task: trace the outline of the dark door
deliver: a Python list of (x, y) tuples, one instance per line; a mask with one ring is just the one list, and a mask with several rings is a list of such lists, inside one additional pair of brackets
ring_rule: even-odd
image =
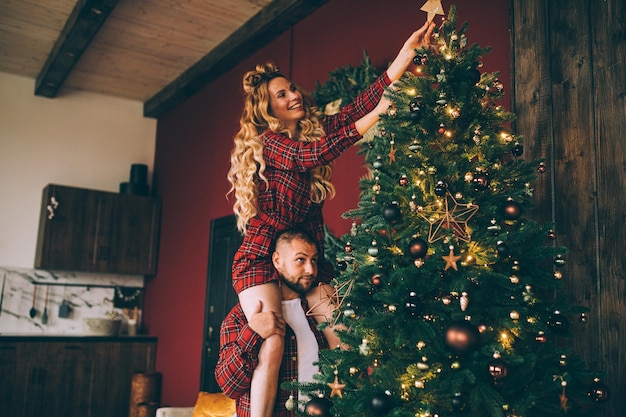
[(203, 342), (202, 364), (200, 390), (208, 392), (220, 392), (214, 377), (214, 371), (219, 352), (219, 330), (222, 320), (230, 310), (238, 302), (237, 296), (232, 287), (231, 270), (233, 256), (241, 243), (242, 237), (236, 228), (236, 222), (235, 215), (219, 218), (211, 221), (208, 270)]

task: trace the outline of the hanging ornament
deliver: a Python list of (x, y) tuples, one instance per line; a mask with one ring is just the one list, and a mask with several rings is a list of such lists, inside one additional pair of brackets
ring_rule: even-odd
[(568, 404), (568, 400), (569, 400), (566, 394), (566, 391), (567, 381), (563, 379), (561, 381), (562, 390), (561, 393), (559, 397), (560, 401), (560, 406), (562, 410), (566, 413), (567, 413), (569, 407)]
[(522, 210), (520, 205), (511, 198), (508, 198), (504, 204), (502, 210), (505, 221), (510, 222), (515, 222), (520, 218)]
[(291, 393), (285, 403), (285, 408), (290, 411), (292, 411), (295, 409), (296, 403), (296, 402), (293, 395)]
[(372, 163), (372, 165), (375, 169), (379, 169), (383, 167), (384, 164), (381, 156), (377, 156), (376, 160)]
[(553, 240), (556, 239), (556, 233), (552, 230), (550, 230), (547, 235), (548, 239), (549, 239)]
[(535, 337), (535, 340), (540, 343), (542, 343), (542, 344), (547, 342), (547, 337), (543, 331), (539, 331)]
[(337, 397), (342, 398), (342, 389), (345, 388), (345, 384), (340, 384), (338, 380), (338, 372), (336, 368), (334, 371), (334, 379), (333, 383), (328, 383), (329, 388), (331, 388), (331, 392), (330, 397), (339, 396)]
[(462, 411), (463, 411), (466, 406), (466, 402), (465, 398), (461, 393), (457, 392), (458, 393), (455, 393), (451, 401), (451, 403), (453, 410), (457, 412)]
[(466, 242), (470, 241), (469, 230), (467, 226), (468, 222), (479, 209), (479, 206), (474, 204), (461, 204), (448, 192), (446, 197), (443, 201), (444, 205), (439, 201), (420, 210), (416, 213), (430, 224), (428, 242), (431, 243), (446, 237), (445, 230), (451, 230), (455, 238)]
[(417, 53), (413, 60), (414, 65), (419, 66), (427, 64), (428, 58), (427, 54), (421, 53)]
[(389, 205), (384, 208), (382, 214), (384, 219), (389, 223), (394, 224), (401, 220), (401, 211), (398, 203), (394, 201)]
[(582, 312), (579, 317), (579, 322), (582, 324), (587, 324), (588, 322), (588, 318), (585, 312)]
[(402, 174), (402, 175), (399, 180), (399, 185), (404, 187), (408, 185), (409, 183), (409, 182), (408, 178), (406, 174)]
[(439, 97), (436, 101), (436, 104), (443, 106), (443, 105), (447, 104), (447, 102), (446, 93), (442, 91), (439, 93)]
[(587, 392), (588, 397), (593, 401), (598, 403), (607, 401), (610, 396), (610, 391), (607, 385), (601, 382), (599, 378), (595, 377)]
[(555, 266), (560, 267), (564, 265), (565, 265), (566, 262), (563, 256), (564, 255), (558, 254), (554, 259), (553, 263), (554, 263)]
[(416, 292), (412, 291), (411, 291), (406, 299), (404, 303), (405, 310), (409, 313), (410, 316), (415, 317), (418, 312), (418, 306), (419, 300)]
[(381, 187), (379, 183), (379, 176), (375, 177), (375, 182), (372, 187), (373, 200), (375, 197), (375, 195), (379, 194), (381, 190)]
[(393, 402), (392, 398), (389, 394), (385, 393), (377, 393), (372, 397), (371, 402), (371, 407), (374, 412), (378, 415), (384, 415), (388, 413), (393, 407)]
[(498, 224), (497, 223), (496, 219), (492, 219), (490, 220), (490, 224), (491, 225), (487, 226), (487, 230), (493, 232), (496, 236), (501, 229), (501, 226)]
[(511, 254), (510, 248), (508, 246), (505, 242), (501, 241), (497, 241), (496, 245), (496, 249), (498, 256), (502, 258), (506, 258), (510, 256)]
[(486, 190), (489, 186), (490, 182), (490, 178), (488, 172), (478, 168), (474, 172), (472, 181), (473, 185), (475, 191), (482, 191)]
[(464, 356), (477, 349), (480, 344), (480, 333), (477, 327), (472, 324), (468, 321), (462, 320), (450, 324), (445, 331), (444, 343), (449, 350), (456, 355), (460, 356)]
[(439, 197), (442, 197), (446, 195), (447, 188), (447, 184), (442, 181), (438, 181), (434, 189), (435, 194)]
[(383, 280), (381, 275), (380, 274), (376, 274), (372, 276), (371, 281), (375, 288), (376, 287), (381, 287), (383, 284)]
[(368, 343), (367, 339), (363, 338), (362, 341), (362, 342), (359, 346), (359, 353), (363, 356), (368, 356), (371, 352), (371, 350), (368, 344)]
[(519, 144), (521, 143), (516, 142), (516, 143), (512, 149), (511, 152), (512, 155), (516, 157), (520, 157), (523, 153), (523, 145)]
[(569, 327), (569, 322), (565, 316), (557, 309), (549, 315), (546, 321), (547, 325), (551, 327), (555, 332), (566, 332)]
[(499, 353), (495, 353), (494, 356), (495, 359), (488, 364), (488, 372), (496, 381), (504, 379), (508, 374), (508, 366), (500, 357)]
[(469, 83), (473, 85), (477, 84), (480, 81), (481, 75), (480, 71), (476, 68), (474, 67), (468, 67), (466, 70), (466, 76)]
[(342, 272), (346, 270), (348, 266), (347, 262), (345, 260), (341, 260), (336, 263), (336, 268), (340, 271)]
[(418, 96), (411, 100), (409, 104), (410, 115), (413, 122), (419, 122), (422, 116), (421, 108), (422, 106), (422, 96)]
[(467, 292), (462, 292), (461, 296), (459, 300), (460, 301), (460, 305), (461, 311), (466, 311), (467, 308), (469, 304), (469, 297)]
[(411, 257), (414, 259), (424, 258), (426, 256), (429, 247), (427, 242), (423, 239), (419, 237), (413, 237), (409, 243), (408, 247), (408, 251)]
[(312, 398), (305, 406), (304, 411), (308, 416), (325, 417), (331, 417), (330, 409), (332, 404), (326, 397), (320, 396), (321, 397)]
[(394, 145), (395, 145), (395, 141), (392, 136), (392, 138), (390, 141), (390, 150), (388, 155), (390, 164), (394, 163), (396, 160), (395, 156), (396, 152)]
[(408, 147), (408, 148), (411, 152), (416, 153), (420, 151), (422, 147), (417, 140), (418, 139), (414, 139)]
[(347, 242), (344, 247), (345, 254), (346, 253), (352, 253), (353, 249), (351, 243), (349, 242)]
[(379, 253), (379, 249), (378, 249), (376, 240), (373, 240), (370, 247), (368, 249), (368, 254), (373, 257), (377, 257)]
[(417, 196), (414, 194), (413, 194), (409, 203), (409, 207), (412, 212), (414, 212), (418, 208), (416, 200), (417, 200)]
[(343, 313), (345, 317), (354, 318), (356, 317), (356, 311), (349, 306), (351, 305), (347, 305), (347, 306), (343, 311)]
[(445, 125), (442, 123), (441, 123), (437, 131), (437, 133), (439, 133), (441, 135), (445, 134), (446, 130)]
[(461, 260), (461, 256), (458, 256), (454, 255), (454, 246), (450, 245), (452, 246), (449, 246), (449, 251), (450, 249), (449, 255), (441, 257), (446, 261), (446, 264), (444, 268), (444, 271), (446, 271), (450, 268), (455, 269), (453, 270), (458, 271), (457, 261)]
[(541, 174), (545, 173), (547, 171), (547, 167), (546, 167), (545, 163), (541, 162), (542, 163), (539, 163), (537, 170), (538, 173)]

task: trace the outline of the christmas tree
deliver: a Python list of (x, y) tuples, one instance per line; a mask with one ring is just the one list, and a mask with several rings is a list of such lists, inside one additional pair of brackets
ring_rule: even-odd
[(556, 246), (551, 225), (539, 225), (531, 219), (533, 178), (546, 171), (541, 161), (525, 161), (522, 138), (510, 129), (514, 115), (497, 103), (505, 95), (497, 73), (480, 73), (480, 62), (489, 49), (467, 43), (467, 23), (457, 28), (454, 5), (434, 35), (434, 48), (416, 51), (415, 71), (407, 73), (388, 94), (394, 105), (383, 115), (374, 139), (360, 145), (371, 174), (361, 180), (361, 197), (357, 208), (344, 215), (354, 221), (351, 232), (340, 239), (334, 259), (338, 271), (333, 299), (338, 309), (330, 320), (347, 328), (339, 334), (347, 348), (321, 351), (319, 382), (290, 386), (308, 392), (313, 399), (304, 406), (304, 415), (337, 416), (549, 416), (593, 414), (595, 403), (607, 400), (608, 390), (566, 346), (570, 327), (585, 321), (585, 309), (571, 304), (559, 291), (565, 280), (559, 268), (565, 263), (566, 248)]

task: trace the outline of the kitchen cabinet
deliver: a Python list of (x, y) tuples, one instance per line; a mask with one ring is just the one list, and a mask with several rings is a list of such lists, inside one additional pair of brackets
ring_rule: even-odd
[(67, 338), (59, 337), (47, 342), (45, 337), (38, 337), (31, 340), (27, 337), (0, 339), (0, 416), (28, 417), (37, 416), (58, 417), (104, 417), (128, 415), (132, 377), (135, 372), (154, 372), (156, 339), (151, 337), (125, 338), (112, 339), (84, 337)]
[(139, 275), (152, 275), (156, 274), (158, 244), (160, 225), (160, 204), (157, 199), (143, 196), (116, 193), (50, 184), (43, 191), (34, 268), (53, 270), (62, 270)]

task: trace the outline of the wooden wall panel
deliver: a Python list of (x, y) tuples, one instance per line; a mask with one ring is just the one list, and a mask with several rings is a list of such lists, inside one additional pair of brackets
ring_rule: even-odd
[(609, 402), (597, 405), (603, 417), (622, 417), (626, 408), (626, 320), (625, 266), (626, 242), (624, 237), (626, 214), (626, 169), (624, 135), (626, 131), (626, 37), (625, 33), (626, 9), (623, 0), (535, 0), (523, 1), (511, 0), (514, 71), (513, 108), (517, 114), (516, 131), (525, 136), (525, 150), (527, 158), (544, 157), (549, 171), (535, 183), (537, 204), (536, 216), (540, 219), (554, 219), (559, 243), (569, 248), (566, 265), (563, 269), (565, 290), (575, 302), (590, 307), (589, 322), (583, 325), (575, 321), (572, 327), (574, 337), (571, 342), (590, 367), (606, 371), (603, 381), (613, 393)]
[(622, 0), (610, 0), (599, 2), (590, 0), (591, 30), (593, 102), (593, 129), (592, 136), (596, 151), (597, 199), (597, 252), (598, 274), (596, 284), (597, 288), (600, 331), (598, 335), (604, 367), (610, 371), (606, 382), (614, 389), (610, 416), (626, 415), (626, 320), (626, 239), (624, 235), (626, 231), (626, 44), (626, 2)]

